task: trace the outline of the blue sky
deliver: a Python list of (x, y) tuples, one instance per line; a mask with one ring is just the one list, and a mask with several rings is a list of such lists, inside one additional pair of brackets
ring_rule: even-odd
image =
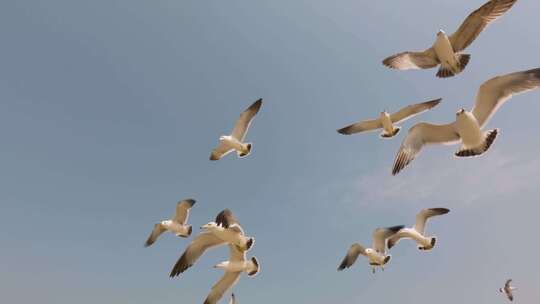
[[(452, 158), (455, 147), (427, 148), (412, 165), (394, 178), (390, 174), (393, 158), (406, 131), (415, 121), (449, 122), (458, 108), (471, 107), (479, 84), (495, 75), (538, 67), (538, 2), (521, 0), (502, 18), (488, 28), (468, 50), (473, 57), (464, 73), (449, 80), (435, 79), (436, 70), (396, 72), (383, 67), (380, 60), (397, 52), (429, 47), (440, 27), (451, 33), (470, 12), (485, 1), (390, 2), (384, 1), (77, 1), (69, 0), (0, 2), (0, 169), (1, 233), (0, 290), (5, 301), (23, 303), (143, 303), (164, 302), (201, 303), (222, 273), (210, 266), (227, 259), (226, 247), (209, 253), (180, 279), (169, 280), (168, 272), (189, 241), (165, 235), (151, 248), (142, 248), (154, 222), (170, 215), (177, 200), (188, 197), (198, 199), (190, 219), (195, 228), (209, 221), (223, 208), (231, 208), (257, 243), (250, 254), (259, 257), (263, 271), (254, 279), (244, 277), (235, 288), (240, 303), (339, 303), (344, 302), (417, 303), (505, 303), (496, 290), (510, 276), (520, 288), (516, 297), (522, 303), (533, 303), (540, 295), (536, 285), (540, 280), (535, 254), (539, 249), (534, 228), (540, 210), (537, 203), (540, 166), (536, 116), (540, 111), (540, 91), (514, 97), (488, 124), (502, 131), (486, 157), (465, 160)], [(368, 246), (374, 227), (412, 223), (419, 208), (447, 206), (451, 213), (430, 223), (428, 230), (439, 237), (436, 249), (429, 253), (419, 252), (413, 244), (401, 244), (392, 251), (393, 259), (385, 272), (372, 275), (364, 260), (342, 274), (335, 270), (351, 243), (358, 241)], [(442, 105), (405, 124), (397, 139), (383, 141), (375, 134), (340, 136), (334, 130), (357, 120), (372, 117), (384, 109), (393, 111), (406, 104), (442, 97)], [(239, 160), (231, 155), (214, 164), (207, 159), (219, 136), (229, 131), (239, 112), (261, 96), (265, 102), (247, 137), (254, 145), (252, 156)]]

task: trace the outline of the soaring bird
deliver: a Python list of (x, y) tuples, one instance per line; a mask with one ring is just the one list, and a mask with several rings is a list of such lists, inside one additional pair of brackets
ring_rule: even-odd
[(453, 76), (464, 70), (470, 59), (470, 55), (459, 53), (468, 47), (490, 23), (496, 20), (511, 8), (517, 0), (490, 0), (467, 17), (456, 32), (449, 36), (442, 30), (438, 31), (436, 40), (432, 47), (424, 51), (414, 52), (404, 52), (389, 57), (383, 60), (383, 64), (391, 68), (400, 70), (415, 69), (426, 69), (433, 68), (440, 65), (440, 68), (436, 75), (443, 78)]
[(446, 208), (430, 208), (421, 210), (416, 216), (416, 221), (414, 227), (401, 229), (400, 231), (388, 239), (388, 248), (390, 249), (402, 239), (406, 238), (413, 239), (418, 245), (418, 249), (423, 250), (431, 250), (435, 246), (436, 240), (436, 236), (425, 236), (425, 227), (428, 219), (432, 217), (447, 214), (450, 210)]
[(237, 152), (238, 157), (244, 157), (251, 153), (252, 143), (243, 143), (252, 120), (258, 112), (262, 105), (262, 99), (259, 99), (252, 104), (243, 112), (241, 114), (235, 125), (231, 135), (224, 135), (219, 138), (220, 143), (212, 152), (210, 156), (210, 160), (218, 160), (234, 150)]
[(504, 287), (499, 289), (499, 292), (505, 294), (510, 301), (513, 301), (514, 297), (513, 296), (513, 290), (516, 290), (517, 288), (510, 285), (512, 281), (512, 279), (508, 279), (506, 282)]
[[(260, 270), (260, 265), (256, 257), (249, 259), (246, 258), (246, 252), (238, 249), (237, 246), (229, 245), (230, 251), (230, 256), (229, 261), (222, 262), (213, 267), (223, 269), (225, 272), (222, 278), (213, 286), (204, 303), (205, 304), (215, 304), (222, 298), (225, 292), (237, 283), (240, 278), (240, 275), (244, 272), (251, 277), (255, 276)], [(231, 302), (235, 304), (235, 299), (233, 294)]]
[(176, 210), (175, 214), (172, 219), (162, 221), (154, 225), (154, 227), (150, 235), (145, 243), (145, 247), (152, 245), (162, 233), (166, 231), (170, 231), (178, 236), (186, 238), (190, 236), (192, 232), (192, 226), (186, 224), (189, 216), (190, 209), (192, 208), (196, 201), (192, 199), (186, 199), (177, 203)]
[(392, 226), (394, 227), (383, 228), (379, 228), (375, 230), (372, 237), (373, 241), (372, 248), (366, 248), (358, 243), (354, 243), (349, 249), (346, 255), (339, 266), (337, 271), (341, 271), (352, 266), (355, 262), (360, 254), (366, 256), (370, 265), (372, 266), (372, 272), (375, 273), (375, 268), (380, 266), (383, 271), (385, 266), (390, 261), (391, 255), (387, 253), (386, 246), (387, 248), (387, 239), (391, 237), (405, 226)]
[(393, 125), (404, 121), (430, 109), (438, 105), (442, 99), (438, 99), (429, 101), (410, 105), (409, 105), (392, 114), (385, 111), (380, 113), (380, 117), (377, 119), (361, 121), (337, 130), (338, 133), (346, 135), (375, 130), (383, 128), (383, 132), (379, 135), (383, 138), (390, 138), (396, 135), (400, 130), (400, 128)]
[[(228, 244), (235, 246), (241, 251), (246, 251), (250, 249), (254, 243), (254, 238), (245, 236), (242, 228), (228, 209), (225, 209), (217, 215), (215, 222), (211, 222), (201, 227), (203, 230), (189, 245), (173, 267), (169, 277), (175, 277), (184, 272), (194, 264), (202, 255), (208, 249)], [(222, 225), (226, 223), (226, 227)]]
[(474, 109), (470, 112), (462, 109), (456, 113), (456, 120), (450, 124), (440, 125), (428, 123), (419, 123), (410, 128), (407, 135), (403, 141), (395, 159), (392, 174), (395, 175), (408, 165), (420, 152), (425, 145), (432, 144), (456, 144), (461, 142), (462, 146), (454, 155), (458, 157), (478, 156), (486, 152), (494, 141), (498, 133), (498, 128), (483, 132), (482, 129), (497, 110), (514, 95), (535, 89), (540, 86), (540, 68), (494, 77), (482, 84), (477, 94)]

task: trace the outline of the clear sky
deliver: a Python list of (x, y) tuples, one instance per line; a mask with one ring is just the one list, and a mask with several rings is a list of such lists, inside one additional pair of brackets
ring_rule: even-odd
[[(235, 289), (240, 303), (440, 303), (505, 303), (497, 289), (511, 276), (519, 289), (515, 298), (521, 303), (535, 303), (540, 296), (537, 232), (540, 158), (537, 117), (540, 113), (540, 91), (517, 96), (500, 110), (487, 126), (500, 128), (500, 135), (484, 158), (454, 159), (455, 146), (428, 148), (396, 178), (390, 175), (393, 158), (407, 129), (418, 120), (443, 123), (453, 120), (455, 111), (462, 107), (471, 108), (479, 84), (493, 76), (540, 66), (539, 1), (520, 0), (506, 15), (488, 28), (467, 51), (473, 57), (464, 73), (447, 81), (433, 77), (437, 70), (397, 72), (384, 67), (380, 61), (394, 52), (428, 48), (440, 28), (452, 33), (470, 12), (483, 4), (485, 0), (419, 1), (273, 1), (9, 0), (0, 2), (0, 228), (0, 292), (4, 301), (15, 303), (202, 303), (211, 287), (223, 273), (211, 266), (228, 258), (226, 247), (209, 253), (179, 279), (169, 279), (167, 274), (189, 241), (166, 234), (150, 249), (142, 246), (154, 223), (171, 215), (178, 200), (189, 197), (197, 199), (190, 222), (196, 227), (208, 222), (223, 208), (231, 208), (256, 243), (250, 254), (259, 257), (263, 271), (254, 279), (243, 277)], [(418, 251), (413, 243), (401, 243), (392, 251), (393, 257), (385, 272), (372, 275), (364, 258), (344, 273), (335, 270), (352, 242), (369, 245), (374, 227), (413, 223), (416, 212), (424, 207), (450, 207), (451, 213), (428, 224), (429, 232), (438, 236), (437, 247), (430, 253)], [(401, 133), (393, 140), (381, 140), (376, 133), (342, 137), (335, 130), (355, 121), (376, 116), (382, 110), (394, 111), (406, 104), (442, 97), (442, 105), (403, 125)], [(241, 110), (260, 97), (265, 101), (247, 137), (254, 144), (253, 153), (242, 161), (231, 155), (216, 163), (207, 160), (220, 135), (228, 133)]]

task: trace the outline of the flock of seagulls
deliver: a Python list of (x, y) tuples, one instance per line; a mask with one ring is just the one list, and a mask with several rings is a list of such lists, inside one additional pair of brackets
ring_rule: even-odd
[[(454, 121), (446, 124), (418, 123), (412, 126), (403, 140), (395, 158), (391, 174), (396, 175), (412, 162), (427, 144), (462, 144), (453, 155), (460, 157), (480, 156), (487, 152), (494, 142), (498, 134), (498, 129), (485, 130), (485, 126), (498, 109), (514, 95), (540, 88), (540, 67), (495, 77), (482, 84), (477, 93), (474, 107), (469, 111), (463, 108), (457, 111)], [(249, 277), (255, 277), (260, 271), (260, 264), (257, 258), (246, 256), (255, 244), (255, 238), (247, 235), (229, 208), (225, 209), (216, 216), (215, 220), (201, 226), (201, 231), (186, 248), (170, 272), (170, 278), (178, 277), (194, 265), (207, 250), (223, 246), (229, 246), (229, 260), (214, 265), (225, 272), (220, 280), (212, 286), (204, 304), (216, 304), (239, 280), (244, 272)], [(449, 36), (440, 29), (434, 45), (425, 51), (400, 53), (384, 59), (383, 64), (391, 68), (400, 70), (433, 68), (440, 65), (436, 76), (443, 78), (455, 76), (463, 71), (470, 60), (471, 55), (461, 53), (473, 42), (486, 27), (509, 10), (518, 0), (491, 0), (468, 16), (456, 32)], [(356, 243), (352, 244), (338, 267), (338, 272), (351, 267), (361, 255), (365, 256), (374, 274), (379, 267), (382, 271), (392, 258), (388, 251), (404, 239), (413, 240), (421, 251), (430, 251), (436, 246), (437, 238), (426, 233), (426, 224), (430, 218), (447, 214), (451, 211), (446, 208), (427, 208), (417, 214), (414, 226), (408, 227), (401, 225), (379, 228), (373, 232), (371, 249)], [(409, 105), (393, 113), (381, 112), (379, 118), (357, 122), (336, 131), (341, 134), (348, 135), (382, 129), (381, 138), (393, 138), (399, 133), (400, 127), (395, 125), (436, 107), (441, 102), (441, 98)], [(242, 112), (230, 135), (219, 136), (219, 145), (211, 152), (210, 160), (216, 161), (235, 150), (240, 159), (252, 153), (253, 144), (244, 141), (252, 121), (263, 105), (260, 98)], [(183, 239), (192, 235), (192, 226), (187, 224), (191, 208), (195, 205), (195, 199), (184, 199), (177, 204), (175, 215), (170, 219), (156, 223), (144, 246), (151, 246), (163, 232), (169, 231)], [(514, 289), (509, 279), (503, 288), (498, 289), (512, 302)], [(236, 304), (236, 298), (232, 292), (229, 304)]]

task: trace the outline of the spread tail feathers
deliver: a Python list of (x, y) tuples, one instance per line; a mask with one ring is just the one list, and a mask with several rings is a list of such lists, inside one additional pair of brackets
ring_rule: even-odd
[(244, 157), (250, 154), (251, 153), (252, 145), (251, 143), (247, 143), (246, 146), (247, 151), (243, 152), (238, 151), (237, 153), (238, 157)]
[(395, 127), (392, 133), (388, 133), (384, 132), (380, 134), (381, 138), (390, 138), (394, 136), (399, 133), (399, 132), (401, 128), (399, 127)]
[(441, 64), (440, 68), (437, 73), (436, 76), (442, 78), (446, 78), (455, 76), (457, 74), (461, 73), (465, 68), (469, 62), (471, 56), (468, 54), (459, 54), (457, 59), (458, 63), (456, 72), (455, 70), (454, 72), (451, 67), (443, 64)]
[(461, 149), (455, 153), (455, 156), (460, 157), (467, 157), (478, 156), (486, 152), (490, 147), (496, 138), (498, 133), (498, 129), (494, 129), (494, 130), (487, 131), (485, 134), (485, 139), (483, 143), (478, 147), (474, 148)]

